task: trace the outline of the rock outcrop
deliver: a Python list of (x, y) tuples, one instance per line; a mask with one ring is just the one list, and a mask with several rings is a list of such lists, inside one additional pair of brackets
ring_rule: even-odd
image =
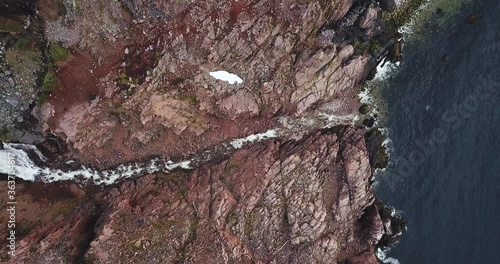
[[(103, 167), (153, 155), (172, 157), (189, 155), (232, 138), (241, 137), (270, 128), (282, 117), (307, 117), (322, 114), (344, 117), (355, 114), (359, 106), (355, 99), (358, 85), (363, 81), (373, 65), (370, 54), (356, 54), (351, 40), (337, 41), (348, 32), (363, 31), (370, 32), (379, 27), (378, 6), (367, 9), (362, 5), (351, 6), (351, 1), (295, 3), (291, 2), (277, 3), (267, 1), (253, 2), (240, 1), (230, 2), (207, 1), (200, 3), (172, 2), (167, 6), (155, 1), (123, 1), (128, 15), (121, 15), (114, 10), (118, 7), (106, 1), (96, 1), (106, 12), (92, 19), (91, 5), (84, 4), (77, 10), (65, 14), (60, 21), (73, 20), (77, 22), (64, 26), (79, 32), (82, 39), (76, 44), (48, 34), (48, 40), (75, 47), (80, 52), (87, 50), (100, 58), (96, 61), (74, 63), (80, 56), (71, 57), (61, 67), (61, 77), (66, 84), (71, 82), (63, 72), (79, 69), (80, 74), (96, 81), (83, 86), (75, 82), (76, 87), (58, 87), (47, 102), (54, 108), (53, 116), (44, 120), (52, 131), (64, 138), (80, 152), (84, 161), (95, 163), (97, 159)], [(232, 84), (214, 78), (208, 73), (220, 70), (228, 71), (239, 76), (244, 82)], [(88, 90), (88, 94), (67, 94), (67, 89)], [(50, 22), (50, 34), (55, 34), (57, 25)], [(159, 146), (169, 144), (169, 150), (157, 151)], [(97, 94), (97, 100), (90, 101), (86, 98), (91, 94)], [(338, 36), (332, 28), (342, 27)]]
[[(159, 1), (132, 0), (114, 1), (101, 0), (57, 1), (56, 6), (40, 0), (35, 1), (47, 45), (56, 45), (61, 52), (67, 52), (62, 60), (37, 49), (51, 65), (46, 71), (55, 87), (41, 92), (48, 97), (29, 110), (38, 121), (36, 131), (57, 136), (65, 142), (44, 143), (43, 148), (61, 161), (60, 151), (69, 151), (74, 159), (99, 169), (157, 156), (169, 159), (187, 157), (214, 149), (232, 140), (276, 128), (286, 132), (274, 139), (264, 140), (201, 162), (191, 169), (138, 177), (106, 187), (92, 185), (19, 183), (18, 206), (19, 220), (24, 222), (17, 244), (16, 256), (8, 259), (9, 263), (362, 263), (377, 263), (373, 248), (386, 233), (387, 216), (381, 217), (371, 188), (372, 171), (386, 162), (379, 152), (381, 140), (368, 140), (365, 128), (353, 126), (360, 105), (356, 94), (377, 61), (370, 54), (382, 54), (387, 36), (377, 39), (383, 30), (382, 9), (370, 1), (246, 1)], [(231, 83), (214, 78), (208, 73), (220, 70), (237, 75), (243, 82)]]
[[(299, 141), (289, 140), (272, 140), (238, 151), (225, 160), (204, 165), (191, 172), (180, 171), (169, 174), (150, 175), (98, 192), (87, 189), (87, 195), (79, 193), (78, 203), (70, 205), (76, 207), (56, 217), (54, 221), (38, 226), (18, 242), (17, 256), (10, 259), (10, 263), (52, 263), (63, 261), (91, 260), (95, 263), (172, 263), (176, 262), (203, 263), (328, 263), (350, 259), (351, 263), (361, 263), (355, 259), (368, 257), (374, 259), (374, 245), (383, 233), (383, 222), (374, 204), (374, 196), (371, 190), (371, 168), (362, 133), (353, 128), (341, 127), (308, 135)], [(43, 205), (46, 198), (33, 199), (32, 203)], [(65, 198), (73, 201), (77, 198)]]

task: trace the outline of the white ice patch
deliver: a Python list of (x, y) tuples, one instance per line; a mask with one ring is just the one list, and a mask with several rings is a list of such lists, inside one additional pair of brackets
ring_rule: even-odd
[(278, 137), (278, 132), (275, 130), (269, 130), (263, 133), (248, 135), (247, 137), (233, 140), (230, 144), (231, 144), (233, 148), (238, 149), (242, 148), (244, 144), (249, 143), (257, 142), (259, 141)]
[(243, 79), (242, 79), (238, 76), (235, 74), (225, 71), (220, 70), (218, 71), (209, 72), (209, 75), (216, 79), (220, 80), (225, 81), (231, 84), (235, 84), (237, 83), (239, 84), (243, 83)]

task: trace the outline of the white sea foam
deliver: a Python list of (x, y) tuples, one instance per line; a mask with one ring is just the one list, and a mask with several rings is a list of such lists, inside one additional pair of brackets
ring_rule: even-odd
[(399, 61), (394, 63), (388, 62), (390, 61), (386, 61), (382, 63), (380, 63), (377, 67), (377, 74), (376, 74), (374, 79), (377, 80), (382, 80), (387, 78), (392, 73), (398, 69), (400, 65), (400, 63)]
[(389, 251), (389, 249), (385, 249), (383, 250), (379, 248), (378, 247), (376, 254), (378, 259), (384, 263), (395, 264), (400, 264), (399, 260), (395, 259), (396, 258), (388, 257), (387, 255)]
[(243, 79), (238, 76), (238, 75), (224, 71), (221, 70), (217, 71), (209, 72), (209, 75), (213, 77), (214, 78), (224, 81), (225, 81), (231, 84), (236, 84), (236, 83), (240, 84), (243, 83)]
[[(418, 34), (422, 29), (422, 25), (428, 22), (434, 12), (436, 8), (440, 7), (444, 4), (452, 2), (448, 0), (444, 1), (431, 1), (427, 0), (419, 6), (418, 10), (416, 10), (414, 14), (409, 21), (398, 29), (398, 32), (402, 35), (405, 40), (410, 40), (414, 37), (422, 34)], [(403, 0), (399, 2), (404, 2)]]
[[(368, 85), (366, 86), (365, 86), (361, 92), (357, 94), (360, 103), (362, 104), (366, 104), (371, 106), (370, 112), (366, 114), (370, 116), (380, 115), (378, 111), (377, 103), (374, 99), (372, 95)], [(363, 117), (364, 118), (365, 118), (363, 114), (358, 113), (358, 115), (354, 118), (354, 122), (356, 123), (361, 121)], [(374, 124), (375, 128), (379, 126), (379, 119), (377, 118)]]
[[(397, 70), (400, 65), (399, 61), (395, 63), (385, 62), (387, 63), (380, 63), (377, 67), (377, 73), (374, 79), (367, 84), (357, 95), (360, 103), (370, 105), (372, 106), (370, 112), (371, 116), (376, 114), (379, 115), (381, 114), (377, 111), (378, 105), (376, 99), (372, 95), (372, 90), (375, 89), (394, 72)], [(359, 116), (357, 119), (359, 120)]]
[(367, 88), (364, 88), (358, 95), (358, 96), (360, 103), (365, 104), (369, 104), (373, 103), (373, 99), (370, 93)]
[(379, 129), (384, 137), (385, 138), (383, 142), (382, 141), (382, 146), (388, 148), (388, 149), (392, 148), (392, 141), (389, 136), (389, 131), (388, 129), (384, 127), (385, 128), (379, 128)]

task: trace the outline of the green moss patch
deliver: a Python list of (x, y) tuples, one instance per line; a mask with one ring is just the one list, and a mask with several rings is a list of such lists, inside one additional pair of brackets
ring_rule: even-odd
[(22, 31), (23, 29), (21, 25), (13, 23), (4, 22), (0, 22), (0, 32), (4, 32), (9, 33), (16, 34)]
[(57, 208), (53, 211), (52, 216), (54, 219), (61, 215), (65, 216), (74, 211), (75, 209), (78, 205), (80, 201), (78, 198), (70, 198), (62, 203), (60, 207)]
[(49, 50), (50, 54), (54, 61), (66, 61), (69, 55), (69, 51), (67, 49), (60, 45), (56, 44), (51, 44), (49, 48)]
[(36, 47), (34, 47), (35, 42), (30, 38), (22, 38), (17, 41), (15, 45), (19, 50), (28, 52), (34, 50), (32, 49), (36, 49)]
[(37, 99), (37, 105), (41, 105), (40, 106), (44, 104), (48, 99), (48, 96), (44, 93), (40, 95)]
[(10, 137), (10, 130), (6, 127), (4, 127), (0, 129), (0, 140), (3, 141), (9, 141)]
[(113, 105), (113, 106), (115, 109), (119, 109), (123, 108), (122, 104), (118, 102), (114, 102)]
[(137, 85), (139, 81), (138, 78), (129, 77), (125, 72), (120, 72), (118, 77), (119, 81), (119, 84), (124, 85)]
[(22, 69), (29, 68), (27, 64), (39, 66), (42, 64), (42, 55), (40, 51), (35, 44), (35, 42), (30, 38), (22, 38), (17, 40), (13, 48), (8, 49), (6, 53), (6, 62), (11, 66), (15, 68), (19, 66), (19, 73)]
[(190, 94), (181, 94), (180, 96), (179, 94), (179, 99), (183, 101), (185, 101), (192, 105), (196, 105), (198, 103), (198, 99), (196, 95)]
[(42, 88), (46, 91), (52, 91), (57, 85), (57, 79), (56, 75), (53, 71), (49, 70), (46, 74), (43, 80), (42, 84)]
[(37, 81), (44, 66), (42, 58), (42, 52), (38, 48), (34, 41), (30, 38), (22, 38), (17, 41), (14, 46), (6, 50), (5, 55), (5, 61), (8, 65), (10, 69), (14, 74), (16, 83), (26, 91), (35, 90), (37, 85)]

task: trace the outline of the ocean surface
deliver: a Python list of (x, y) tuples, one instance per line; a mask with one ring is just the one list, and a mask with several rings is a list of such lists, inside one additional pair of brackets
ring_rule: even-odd
[[(393, 248), (388, 255), (403, 264), (422, 263), (500, 263), (500, 172), (500, 0), (481, 0), (467, 5), (444, 26), (431, 26), (426, 40), (406, 43), (404, 58), (399, 69), (391, 78), (384, 81), (381, 92), (387, 104), (386, 123), (391, 141), (391, 164), (387, 170), (377, 175), (376, 191), (384, 203), (394, 206), (407, 220), (408, 228), (400, 243)], [(466, 23), (466, 18), (475, 13), (477, 20), (472, 24)]]

